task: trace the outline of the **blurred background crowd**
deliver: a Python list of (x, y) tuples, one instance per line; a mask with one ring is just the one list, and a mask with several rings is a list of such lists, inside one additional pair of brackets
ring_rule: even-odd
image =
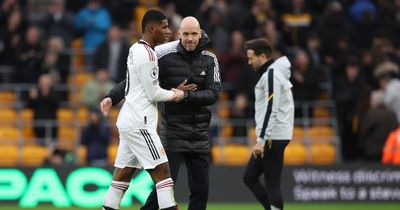
[(212, 157), (215, 164), (242, 165), (246, 163), (249, 155), (249, 148), (255, 141), (253, 116), (254, 86), (259, 77), (247, 64), (244, 41), (264, 36), (274, 48), (274, 57), (286, 55), (292, 63), (292, 75), (291, 79), (296, 107), (294, 137), (285, 154), (285, 164), (327, 164), (358, 161), (381, 161), (383, 147), (390, 132), (398, 128), (400, 119), (400, 85), (399, 74), (400, 54), (400, 0), (134, 0), (0, 0), (0, 165), (83, 164), (105, 166), (113, 162), (118, 142), (118, 136), (115, 125), (118, 108), (114, 108), (109, 118), (103, 118), (99, 112), (99, 102), (112, 87), (124, 79), (126, 70), (126, 59), (130, 45), (141, 37), (140, 24), (144, 12), (150, 8), (159, 8), (168, 16), (171, 32), (170, 40), (178, 39), (177, 31), (182, 17), (195, 16), (211, 39), (209, 50), (217, 55), (220, 65), (223, 88), (218, 104), (212, 107), (215, 112), (210, 129), (210, 139), (213, 143)]

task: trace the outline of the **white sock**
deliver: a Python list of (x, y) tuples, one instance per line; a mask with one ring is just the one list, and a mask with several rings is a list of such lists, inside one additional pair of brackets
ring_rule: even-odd
[(174, 183), (172, 179), (170, 178), (168, 178), (156, 183), (156, 189), (157, 193), (158, 203), (160, 209), (163, 209), (175, 206), (177, 205), (174, 198), (174, 193), (173, 189)]
[(272, 205), (271, 206), (271, 210), (280, 210), (280, 209)]
[(119, 209), (121, 200), (124, 194), (128, 188), (130, 183), (128, 182), (112, 181), (112, 182), (106, 194), (106, 196), (103, 205), (114, 209)]

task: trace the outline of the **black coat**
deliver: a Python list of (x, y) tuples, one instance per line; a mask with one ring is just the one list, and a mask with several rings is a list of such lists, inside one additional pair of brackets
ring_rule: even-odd
[[(194, 92), (190, 91), (185, 99), (180, 103), (166, 102), (160, 105), (162, 115), (160, 133), (160, 137), (166, 150), (173, 152), (210, 152), (210, 143), (208, 139), (208, 134), (209, 126), (212, 114), (208, 106), (212, 105), (217, 101), (221, 87), (218, 62), (215, 55), (205, 50), (209, 41), (208, 36), (204, 35), (200, 41), (199, 45), (195, 51), (191, 52), (186, 51), (179, 42), (173, 42), (159, 46), (159, 50), (156, 50), (158, 57), (160, 87), (167, 89), (175, 88), (186, 79), (190, 83), (195, 83), (198, 90)], [(122, 82), (110, 92), (109, 97), (111, 97), (114, 105), (123, 99), (125, 82)]]
[[(119, 54), (119, 58), (118, 60), (116, 69), (118, 70), (117, 75), (118, 76), (114, 78), (110, 78), (116, 83), (118, 83), (124, 80), (126, 75), (127, 67), (127, 59), (129, 52), (130, 45), (126, 40), (122, 40), (121, 42), (121, 46)], [(110, 51), (110, 43), (107, 41), (103, 43), (96, 49), (95, 56), (95, 67), (98, 69), (102, 68), (105, 69), (109, 70), (108, 67), (109, 63)]]

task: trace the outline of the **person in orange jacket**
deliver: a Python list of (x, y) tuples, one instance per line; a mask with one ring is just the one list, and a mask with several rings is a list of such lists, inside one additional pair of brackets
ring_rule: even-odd
[(400, 127), (396, 130), (391, 132), (388, 137), (385, 144), (384, 149), (383, 147), (382, 163), (387, 164), (400, 164)]

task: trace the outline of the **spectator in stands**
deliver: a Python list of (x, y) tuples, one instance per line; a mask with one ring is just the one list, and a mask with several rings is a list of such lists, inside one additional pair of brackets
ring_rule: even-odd
[(313, 17), (312, 15), (305, 5), (305, 0), (292, 0), (291, 3), (290, 8), (283, 14), (281, 18), (283, 26), (283, 34), (285, 42), (288, 46), (297, 46), (306, 47), (306, 42), (307, 33), (312, 27), (313, 21)]
[(19, 0), (4, 0), (1, 2), (0, 9), (0, 27), (4, 27), (6, 25), (10, 15), (16, 10), (20, 10), (21, 8), (21, 4), (20, 6)]
[(108, 39), (97, 48), (95, 54), (95, 65), (97, 69), (108, 69), (110, 78), (113, 82), (117, 83), (121, 82), (125, 77), (127, 68), (126, 59), (128, 55), (129, 51), (130, 45), (123, 35), (121, 27), (117, 25), (112, 25), (108, 32)]
[(167, 0), (165, 1), (159, 1), (159, 4), (160, 8), (168, 18), (169, 25), (171, 32), (170, 36), (169, 41), (174, 41), (178, 39), (179, 39), (179, 27), (182, 20), (182, 16), (176, 12), (176, 7), (174, 1)]
[(4, 65), (8, 65), (15, 66), (17, 61), (17, 49), (20, 45), (24, 37), (25, 29), (26, 31), (25, 24), (25, 20), (21, 10), (13, 10), (5, 21), (6, 21), (5, 26), (1, 28), (0, 33), (0, 64)]
[(37, 87), (32, 88), (29, 93), (28, 103), (28, 107), (32, 109), (34, 114), (34, 120), (39, 120), (40, 122), (34, 125), (34, 129), (37, 142), (37, 144), (41, 145), (45, 145), (50, 142), (48, 141), (50, 137), (52, 141), (56, 141), (57, 133), (57, 124), (48, 124), (52, 127), (47, 127), (48, 125), (43, 120), (56, 121), (56, 112), (59, 106), (59, 102), (58, 97), (56, 93), (53, 89), (53, 82), (52, 77), (48, 74), (43, 74), (39, 77), (39, 81)]
[[(219, 58), (222, 76), (222, 80), (227, 84), (234, 85), (238, 80), (243, 78), (240, 77), (244, 70), (244, 64), (246, 63), (246, 59), (244, 50), (243, 45), (244, 47), (244, 37), (242, 32), (238, 30), (231, 32), (231, 46), (229, 50), (225, 52), (220, 54)], [(230, 93), (233, 98), (235, 93)]]
[(113, 88), (114, 84), (110, 79), (109, 76), (107, 69), (101, 68), (96, 70), (94, 78), (83, 86), (82, 94), (82, 98), (81, 99), (83, 104), (89, 108), (96, 109), (98, 109), (99, 105), (100, 102), (109, 91)]
[(87, 54), (86, 59), (86, 63), (88, 70), (93, 70), (93, 55), (94, 51), (100, 44), (106, 40), (107, 32), (112, 23), (111, 18), (109, 13), (107, 9), (102, 6), (101, 0), (89, 0), (86, 7), (80, 10), (76, 16), (75, 21), (75, 26), (78, 32), (82, 33), (83, 37), (83, 42), (84, 48)]
[(212, 47), (216, 53), (222, 53), (229, 50), (229, 34), (224, 23), (226, 12), (226, 5), (225, 1), (220, 1), (220, 4), (218, 4), (213, 1), (203, 1), (202, 5), (197, 12), (197, 17), (198, 17), (203, 29), (212, 37), (211, 44)]
[(234, 139), (231, 143), (237, 143), (246, 144), (248, 143), (247, 134), (248, 128), (247, 123), (252, 120), (254, 114), (251, 110), (250, 105), (248, 99), (246, 95), (242, 93), (240, 93), (235, 96), (234, 102), (234, 106), (230, 112), (230, 116), (229, 117), (233, 126), (233, 134)]
[(382, 63), (376, 67), (375, 71), (375, 75), (377, 78), (379, 82), (381, 88), (384, 92), (384, 101), (385, 105), (396, 113), (399, 124), (400, 124), (400, 81), (398, 77), (399, 75), (399, 68), (397, 64), (390, 62), (384, 62)]
[(56, 36), (61, 37), (66, 47), (69, 47), (73, 38), (74, 34), (74, 28), (73, 15), (65, 11), (65, 0), (52, 0), (49, 5), (48, 10), (44, 17), (41, 21), (41, 27), (43, 28), (46, 38)]
[(371, 15), (374, 20), (376, 18), (377, 10), (376, 12), (377, 9), (373, 2), (372, 2), (369, 0), (357, 0), (351, 5), (350, 6), (349, 11), (349, 15), (350, 19), (353, 23), (358, 24), (362, 22), (366, 14), (367, 14)]
[(313, 69), (315, 69), (319, 68), (322, 62), (321, 57), (321, 44), (320, 39), (318, 35), (314, 33), (310, 33), (307, 38), (307, 46), (306, 51), (309, 57), (310, 63)]
[(318, 33), (320, 37), (322, 46), (322, 52), (323, 62), (329, 65), (334, 64), (335, 56), (339, 50), (337, 44), (341, 38), (350, 36), (350, 29), (351, 29), (350, 25), (346, 19), (344, 14), (342, 5), (337, 1), (331, 1), (326, 7), (323, 14), (321, 16), (318, 27), (317, 26)]
[(44, 51), (41, 40), (41, 33), (40, 29), (36, 26), (30, 26), (27, 30), (26, 35), (25, 33), (25, 38), (22, 43), (18, 50), (17, 54), (18, 58), (16, 77), (16, 81), (22, 83), (37, 83), (39, 77), (41, 73), (40, 70), (43, 59)]
[(43, 61), (41, 68), (41, 73), (51, 74), (55, 83), (66, 83), (69, 73), (70, 69), (70, 59), (69, 55), (65, 52), (64, 45), (64, 41), (59, 37), (50, 37), (47, 42), (47, 46)]
[[(293, 85), (293, 96), (296, 102), (308, 102), (314, 100), (316, 100), (319, 93), (319, 82), (318, 73), (316, 69), (314, 69), (310, 61), (309, 55), (303, 50), (299, 50), (296, 55), (292, 69), (292, 74), (291, 81)], [(311, 115), (305, 116), (303, 112), (304, 111), (301, 106), (296, 108), (295, 113), (296, 117), (310, 117)], [(312, 107), (308, 111), (310, 115), (312, 112)]]
[(102, 116), (98, 109), (90, 109), (90, 119), (88, 124), (83, 130), (81, 136), (81, 144), (86, 146), (87, 151), (86, 156), (87, 164), (90, 166), (104, 167), (108, 165), (107, 148), (110, 142), (111, 137), (111, 133), (110, 126), (106, 120)]
[(383, 91), (373, 91), (371, 95), (370, 106), (365, 118), (361, 124), (361, 128), (359, 141), (359, 145), (361, 149), (363, 156), (363, 160), (367, 161), (380, 162), (381, 160), (383, 147), (388, 136), (390, 132), (394, 131), (398, 126), (397, 120), (396, 113), (389, 109), (384, 103), (384, 95)]
[(43, 164), (46, 167), (55, 167), (53, 166), (60, 167), (64, 167), (67, 165), (75, 165), (76, 163), (76, 159), (75, 155), (71, 152), (60, 147), (57, 143), (52, 143), (48, 148), (48, 155)]
[(265, 38), (270, 42), (271, 46), (275, 49), (273, 53), (274, 53), (273, 56), (276, 57), (280, 57), (285, 50), (285, 45), (281, 34), (279, 30), (278, 32), (277, 26), (275, 21), (271, 20), (266, 20), (263, 26), (264, 27), (262, 32), (264, 37)]
[(360, 157), (361, 153), (359, 150), (357, 141), (359, 133), (359, 124), (363, 121), (368, 105), (368, 97), (370, 93), (370, 89), (360, 71), (360, 68), (357, 60), (355, 57), (351, 57), (348, 62), (345, 70), (346, 74), (340, 78), (337, 86), (337, 90), (335, 97), (338, 111), (339, 131), (342, 140), (341, 145), (342, 153), (344, 161), (353, 161)]

